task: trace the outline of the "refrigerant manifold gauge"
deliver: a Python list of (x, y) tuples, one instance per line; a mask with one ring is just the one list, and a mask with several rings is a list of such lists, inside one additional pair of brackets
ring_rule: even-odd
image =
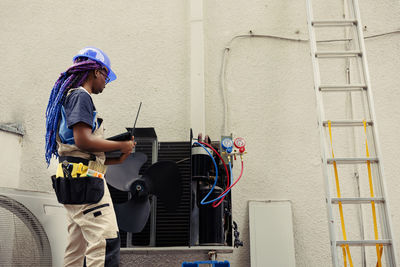
[(222, 138), (221, 145), (224, 150), (226, 150), (227, 153), (231, 153), (233, 150), (233, 143), (232, 139), (228, 138), (224, 138), (223, 140)]
[(235, 139), (234, 142), (235, 147), (238, 148), (240, 153), (243, 153), (245, 150), (245, 146), (246, 144), (244, 138), (240, 137), (239, 137)]

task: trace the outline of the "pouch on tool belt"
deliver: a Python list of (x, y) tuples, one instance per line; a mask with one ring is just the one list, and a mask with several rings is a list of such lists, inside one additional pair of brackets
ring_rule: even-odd
[(92, 204), (96, 203), (100, 201), (104, 194), (104, 179), (93, 177), (80, 177), (72, 178), (56, 177), (54, 174), (52, 177), (52, 183), (59, 203), (66, 204)]

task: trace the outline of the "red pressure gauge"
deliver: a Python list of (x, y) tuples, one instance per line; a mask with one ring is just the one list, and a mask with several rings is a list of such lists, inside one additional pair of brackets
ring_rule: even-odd
[(243, 153), (245, 150), (245, 146), (246, 144), (244, 138), (240, 137), (239, 137), (235, 139), (234, 142), (235, 147), (238, 148), (240, 153)]

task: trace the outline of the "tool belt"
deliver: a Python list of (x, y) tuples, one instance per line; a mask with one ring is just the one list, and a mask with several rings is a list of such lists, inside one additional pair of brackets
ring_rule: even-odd
[(104, 194), (104, 174), (105, 170), (104, 166), (99, 168), (98, 164), (92, 161), (85, 159), (73, 157), (60, 157), (56, 175), (51, 176), (53, 186), (59, 203), (66, 204), (93, 204), (100, 201)]

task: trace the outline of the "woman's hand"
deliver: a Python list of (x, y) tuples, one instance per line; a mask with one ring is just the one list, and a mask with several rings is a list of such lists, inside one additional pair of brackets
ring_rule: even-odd
[[(132, 139), (128, 141), (119, 142), (121, 143), (121, 145), (120, 150), (123, 155), (132, 153), (134, 146), (135, 148), (136, 142), (134, 142), (134, 137), (132, 137)], [(123, 157), (122, 155), (121, 158)], [(125, 156), (125, 158), (124, 161), (126, 158)]]

